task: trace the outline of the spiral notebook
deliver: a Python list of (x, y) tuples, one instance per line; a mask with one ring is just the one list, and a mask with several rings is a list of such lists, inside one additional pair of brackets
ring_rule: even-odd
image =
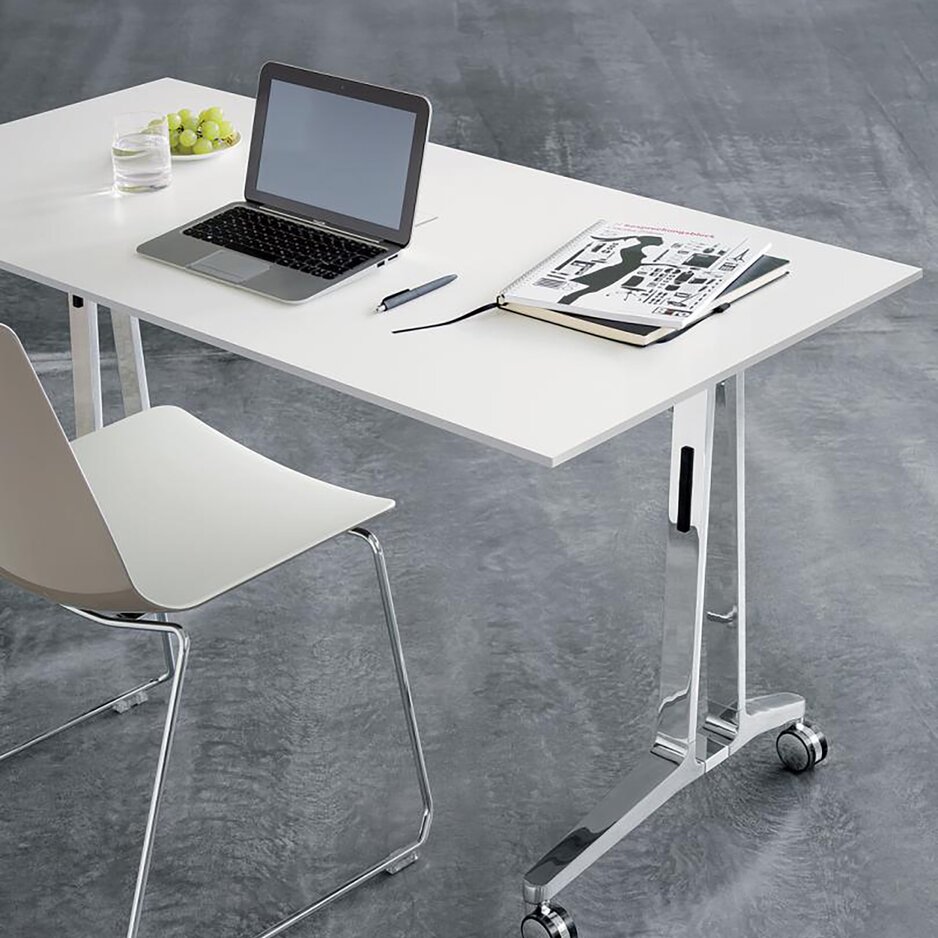
[(503, 290), (498, 300), (502, 306), (556, 311), (565, 314), (673, 330), (685, 328), (708, 314), (720, 301), (720, 295), (767, 252), (769, 245), (755, 246), (748, 240), (669, 228), (661, 228), (600, 220), (584, 230)]

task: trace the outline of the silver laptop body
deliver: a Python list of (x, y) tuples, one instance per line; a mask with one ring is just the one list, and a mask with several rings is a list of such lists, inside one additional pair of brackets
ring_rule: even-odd
[(209, 278), (285, 302), (299, 303), (393, 260), (411, 238), (421, 168), (430, 120), (430, 104), (425, 97), (269, 62), (261, 69), (243, 202), (228, 204), (138, 246), (137, 253)]

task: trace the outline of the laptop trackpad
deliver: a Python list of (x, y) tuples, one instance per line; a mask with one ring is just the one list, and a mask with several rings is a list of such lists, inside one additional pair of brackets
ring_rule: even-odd
[(221, 249), (199, 260), (188, 265), (191, 269), (200, 271), (227, 281), (238, 283), (243, 282), (269, 270), (271, 265), (262, 260), (228, 250)]

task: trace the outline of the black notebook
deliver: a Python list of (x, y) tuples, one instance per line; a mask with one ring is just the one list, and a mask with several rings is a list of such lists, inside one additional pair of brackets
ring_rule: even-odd
[[(514, 312), (615, 341), (641, 346), (645, 346), (664, 340), (682, 330), (653, 325), (622, 322), (524, 305), (513, 302), (502, 302), (500, 307)], [(764, 254), (719, 294), (715, 306), (732, 303), (787, 274), (789, 270), (789, 260)]]

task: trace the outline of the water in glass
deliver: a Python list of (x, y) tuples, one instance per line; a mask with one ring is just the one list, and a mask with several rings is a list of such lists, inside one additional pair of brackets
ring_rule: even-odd
[(112, 156), (115, 187), (120, 191), (129, 192), (149, 191), (164, 188), (170, 184), (172, 168), (167, 127), (165, 117), (161, 119), (157, 116), (147, 119), (147, 115), (127, 115), (128, 120), (117, 120), (112, 147)]

